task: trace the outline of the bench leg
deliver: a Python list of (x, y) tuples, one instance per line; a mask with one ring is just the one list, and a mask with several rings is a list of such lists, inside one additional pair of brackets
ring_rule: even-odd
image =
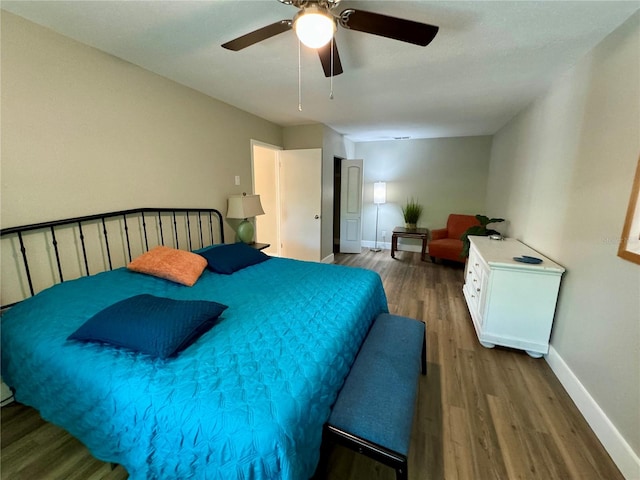
[(312, 479), (321, 479), (326, 476), (331, 450), (331, 445), (329, 441), (324, 437), (320, 449), (320, 458), (316, 470)]
[(407, 466), (406, 461), (402, 466), (396, 469), (396, 480), (408, 480), (407, 471)]
[(426, 375), (427, 373), (427, 368), (426, 347), (426, 322), (425, 324), (425, 335), (423, 336), (422, 353), (422, 375)]

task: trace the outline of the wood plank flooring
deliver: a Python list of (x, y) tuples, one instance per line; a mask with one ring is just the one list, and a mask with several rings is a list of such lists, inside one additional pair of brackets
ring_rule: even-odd
[[(479, 345), (462, 295), (463, 269), (458, 265), (421, 262), (419, 253), (398, 252), (396, 260), (391, 259), (388, 250), (376, 253), (367, 251), (359, 255), (336, 255), (336, 263), (375, 270), (382, 277), (391, 312), (424, 320), (427, 326), (428, 375), (421, 378), (409, 462), (409, 480), (562, 479), (590, 480), (623, 478), (544, 360), (531, 358), (524, 353), (503, 348), (485, 349)], [(110, 466), (93, 458), (82, 444), (62, 430), (42, 420), (35, 410), (15, 403), (1, 409), (1, 479), (47, 479), (118, 480), (128, 478), (122, 466), (112, 470)], [(391, 480), (395, 478), (393, 470), (341, 447), (335, 447), (325, 473), (317, 480)]]

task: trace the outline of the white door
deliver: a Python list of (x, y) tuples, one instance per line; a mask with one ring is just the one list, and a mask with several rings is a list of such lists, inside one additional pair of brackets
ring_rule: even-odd
[(280, 221), (281, 255), (285, 257), (311, 261), (320, 261), (321, 227), (321, 176), (322, 154), (321, 149), (305, 149), (303, 150), (284, 150), (279, 152), (280, 166)]
[(341, 170), (340, 231), (340, 252), (345, 253), (361, 253), (362, 233), (363, 165), (363, 159), (356, 160), (342, 160)]

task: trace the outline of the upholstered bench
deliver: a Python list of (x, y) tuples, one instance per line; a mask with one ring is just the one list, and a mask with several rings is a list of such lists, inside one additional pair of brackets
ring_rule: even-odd
[(398, 480), (407, 478), (407, 459), (420, 371), (426, 375), (426, 349), (425, 326), (421, 321), (389, 314), (381, 314), (375, 320), (359, 352), (343, 387), (338, 396), (324, 430), (324, 455), (328, 445), (335, 443), (343, 445), (372, 458), (395, 469)]

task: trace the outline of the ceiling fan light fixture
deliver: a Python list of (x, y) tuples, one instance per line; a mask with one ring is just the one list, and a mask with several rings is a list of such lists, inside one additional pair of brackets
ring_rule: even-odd
[(324, 9), (313, 6), (301, 10), (295, 17), (293, 21), (293, 27), (299, 40), (307, 47), (317, 49), (327, 44), (336, 32), (336, 23), (331, 13)]

